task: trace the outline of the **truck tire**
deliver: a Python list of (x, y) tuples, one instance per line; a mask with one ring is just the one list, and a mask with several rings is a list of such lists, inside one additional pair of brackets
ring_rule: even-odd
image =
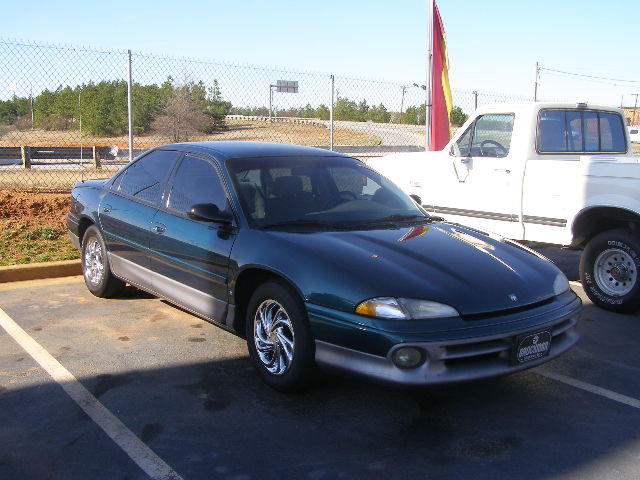
[(598, 234), (589, 241), (581, 257), (580, 264), (580, 278), (586, 294), (594, 304), (606, 310), (622, 313), (632, 313), (640, 309), (640, 282), (639, 278), (640, 264), (640, 239), (629, 230), (621, 229), (611, 229)]

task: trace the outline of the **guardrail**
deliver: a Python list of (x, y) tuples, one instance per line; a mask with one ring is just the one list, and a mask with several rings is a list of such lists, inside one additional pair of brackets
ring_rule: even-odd
[[(128, 149), (119, 149), (109, 146), (69, 147), (47, 146), (28, 146), (27, 145), (12, 147), (0, 147), (0, 161), (4, 160), (15, 161), (16, 164), (20, 163), (24, 169), (29, 169), (36, 164), (38, 160), (60, 160), (60, 163), (69, 163), (69, 161), (78, 160), (82, 163), (86, 162), (90, 162), (93, 168), (100, 168), (103, 162), (112, 162), (122, 157), (124, 163), (128, 160)], [(138, 154), (147, 149), (134, 149), (134, 154)]]
[(313, 125), (327, 127), (328, 123), (319, 119), (311, 118), (295, 117), (257, 116), (241, 115), (231, 114), (224, 117), (228, 120), (235, 120), (256, 121), (274, 123), (303, 124)]

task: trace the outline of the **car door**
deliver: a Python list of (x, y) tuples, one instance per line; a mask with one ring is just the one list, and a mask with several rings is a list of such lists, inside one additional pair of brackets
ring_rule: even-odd
[(223, 322), (228, 300), (227, 284), (230, 252), (236, 236), (234, 229), (217, 223), (193, 219), (186, 215), (193, 205), (205, 203), (217, 205), (220, 210), (230, 210), (228, 196), (215, 161), (192, 154), (185, 154), (170, 180), (163, 206), (155, 215), (152, 222), (151, 251), (151, 268), (154, 272), (154, 291), (214, 321)]
[(143, 286), (149, 286), (148, 270), (150, 266), (149, 253), (149, 237), (151, 221), (156, 213), (166, 181), (174, 163), (181, 155), (178, 151), (154, 150), (137, 160), (118, 175), (101, 201), (99, 206), (98, 217), (110, 258), (111, 267), (116, 275)]
[(510, 149), (514, 123), (514, 113), (491, 113), (479, 117), (460, 138), (452, 150), (451, 155), (453, 166), (452, 171), (454, 179), (453, 184), (441, 187), (448, 188), (445, 205), (440, 205), (439, 212), (455, 218), (462, 223), (495, 232), (513, 238), (522, 238), (523, 230), (520, 215), (522, 184), (522, 167), (523, 163), (515, 160)]

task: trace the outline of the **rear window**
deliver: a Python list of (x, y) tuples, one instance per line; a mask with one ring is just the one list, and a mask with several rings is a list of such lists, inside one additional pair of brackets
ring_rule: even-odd
[(547, 153), (563, 152), (570, 153), (626, 153), (627, 147), (624, 132), (625, 127), (622, 118), (619, 114), (611, 112), (600, 112), (585, 110), (557, 109), (542, 110), (539, 116), (537, 146), (538, 152)]

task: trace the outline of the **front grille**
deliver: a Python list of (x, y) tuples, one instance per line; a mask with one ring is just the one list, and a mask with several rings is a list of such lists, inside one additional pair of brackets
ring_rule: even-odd
[(556, 297), (553, 296), (544, 300), (529, 304), (512, 308), (500, 310), (489, 312), (478, 313), (474, 314), (464, 314), (460, 316), (465, 320), (470, 321), (486, 319), (491, 318), (496, 318), (528, 310), (547, 305), (553, 302)]
[[(447, 366), (458, 366), (468, 363), (474, 363), (490, 361), (494, 361), (501, 359), (508, 362), (511, 351), (515, 346), (517, 337), (522, 334), (519, 334), (493, 340), (466, 343), (460, 344), (444, 345), (440, 360), (444, 362)], [(551, 349), (555, 343), (561, 341), (569, 329), (573, 327), (578, 320), (574, 317), (565, 320), (557, 324), (550, 327), (552, 338)], [(543, 326), (537, 330), (544, 330)], [(536, 332), (534, 328), (531, 333)]]

